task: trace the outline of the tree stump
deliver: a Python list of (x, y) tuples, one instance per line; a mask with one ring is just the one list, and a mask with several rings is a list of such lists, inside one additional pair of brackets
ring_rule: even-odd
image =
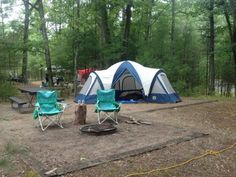
[(86, 122), (87, 106), (84, 104), (82, 105), (76, 105), (75, 110), (75, 116), (74, 125), (84, 125)]

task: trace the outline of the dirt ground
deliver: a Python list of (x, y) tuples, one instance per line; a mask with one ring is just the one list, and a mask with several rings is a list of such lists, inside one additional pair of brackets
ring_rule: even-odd
[[(97, 136), (84, 134), (78, 129), (82, 127), (73, 125), (75, 106), (71, 98), (64, 100), (69, 105), (63, 116), (63, 129), (56, 127), (51, 127), (44, 132), (35, 127), (35, 123), (32, 118), (32, 112), (21, 114), (11, 108), (9, 103), (0, 103), (0, 155), (0, 176), (33, 176), (37, 171), (41, 174), (47, 171), (54, 169), (62, 176), (115, 177), (126, 176), (133, 173), (144, 172), (177, 164), (204, 153), (208, 150), (219, 150), (227, 147), (236, 142), (236, 101), (213, 101), (184, 98), (183, 102), (175, 104), (123, 104), (120, 112), (119, 121), (116, 132), (112, 134)], [(164, 177), (168, 176), (195, 177), (199, 176), (210, 177), (235, 177), (236, 171), (236, 147), (217, 155), (208, 156), (179, 167), (159, 172), (154, 172), (147, 174), (133, 176), (159, 176)], [(94, 111), (94, 105), (87, 105), (87, 124), (98, 122)], [(133, 118), (151, 123), (151, 125), (141, 124), (142, 125), (130, 124), (126, 122), (129, 118)], [(208, 136), (186, 139), (196, 133), (208, 134)]]

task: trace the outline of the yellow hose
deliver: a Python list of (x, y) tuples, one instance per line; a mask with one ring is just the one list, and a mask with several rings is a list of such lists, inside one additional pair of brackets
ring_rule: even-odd
[(204, 154), (197, 156), (194, 157), (190, 159), (185, 161), (178, 164), (173, 165), (168, 167), (164, 167), (159, 169), (154, 169), (149, 171), (143, 172), (139, 172), (126, 175), (125, 177), (137, 176), (137, 175), (141, 176), (139, 175), (148, 175), (154, 172), (158, 172), (167, 170), (182, 166), (187, 164), (193, 161), (200, 159), (209, 155), (217, 155), (222, 153), (226, 151), (235, 147), (236, 145), (236, 143), (235, 143), (230, 146), (221, 150), (207, 150)]

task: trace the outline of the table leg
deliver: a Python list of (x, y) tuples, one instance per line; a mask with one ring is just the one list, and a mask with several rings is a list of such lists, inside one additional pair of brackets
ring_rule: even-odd
[(30, 94), (29, 97), (29, 107), (34, 107), (33, 103), (34, 97), (36, 95)]

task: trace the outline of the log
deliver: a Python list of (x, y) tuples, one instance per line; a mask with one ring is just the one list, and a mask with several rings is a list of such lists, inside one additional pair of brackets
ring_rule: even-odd
[(86, 123), (87, 107), (85, 104), (78, 104), (80, 105), (76, 105), (75, 110), (75, 114), (74, 125), (84, 125)]

